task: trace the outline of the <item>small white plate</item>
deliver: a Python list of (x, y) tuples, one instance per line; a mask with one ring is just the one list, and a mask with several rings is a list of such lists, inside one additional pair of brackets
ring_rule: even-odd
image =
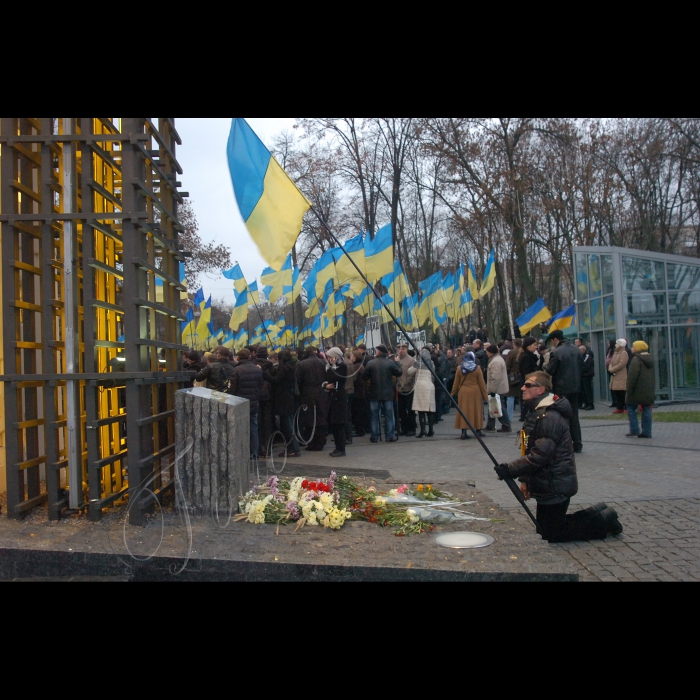
[(486, 547), (490, 545), (495, 541), (493, 537), (482, 533), (465, 531), (455, 532), (445, 533), (435, 536), (435, 540), (438, 545), (449, 548), (462, 549), (469, 549)]

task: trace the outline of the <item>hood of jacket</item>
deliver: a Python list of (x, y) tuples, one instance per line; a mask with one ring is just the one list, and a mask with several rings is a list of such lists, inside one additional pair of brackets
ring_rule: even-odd
[(635, 354), (643, 363), (649, 370), (653, 367), (653, 363), (652, 356), (647, 352), (640, 353)]
[(568, 420), (570, 420), (573, 414), (571, 406), (567, 398), (559, 397), (551, 393), (544, 396), (537, 404), (536, 410), (546, 408), (558, 411), (562, 416)]

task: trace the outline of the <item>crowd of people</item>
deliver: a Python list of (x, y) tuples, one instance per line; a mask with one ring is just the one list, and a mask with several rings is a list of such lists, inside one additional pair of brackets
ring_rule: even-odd
[[(453, 426), (460, 431), (458, 439), (469, 440), (471, 428), (482, 439), (486, 432), (512, 433), (518, 408), (523, 454), (519, 459), (496, 466), (499, 478), (519, 478), (524, 496), (537, 500), (537, 519), (543, 536), (550, 541), (600, 538), (623, 531), (615, 511), (603, 503), (571, 515), (566, 515), (570, 499), (577, 491), (575, 455), (583, 450), (578, 411), (593, 409), (594, 355), (578, 337), (572, 344), (561, 331), (551, 332), (543, 343), (531, 336), (490, 343), (484, 329), (460, 347), (444, 349), (438, 344), (426, 343), (417, 354), (406, 344), (400, 344), (395, 354), (382, 344), (369, 353), (366, 346), (287, 348), (272, 354), (263, 345), (240, 349), (235, 357), (224, 345), (202, 356), (194, 350), (183, 355), (183, 368), (193, 372), (192, 384), (232, 394), (250, 401), (250, 458), (267, 457), (278, 435), (283, 451), (277, 456), (300, 457), (302, 449), (321, 452), (332, 438), (331, 457), (344, 457), (354, 438), (369, 434), (371, 443), (395, 442), (401, 437), (433, 437), (435, 425), (451, 410), (452, 398), (459, 407)], [(650, 438), (655, 390), (653, 361), (645, 341), (635, 341), (629, 350), (625, 339), (612, 342), (605, 361), (615, 413), (628, 413), (631, 437)], [(637, 419), (637, 408), (642, 412), (641, 431)]]

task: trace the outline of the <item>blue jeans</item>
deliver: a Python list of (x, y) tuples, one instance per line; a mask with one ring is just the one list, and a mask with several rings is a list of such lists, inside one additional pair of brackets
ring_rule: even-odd
[[(652, 409), (650, 405), (642, 406), (642, 419), (641, 423), (642, 427), (641, 433), (651, 437), (652, 431)], [(630, 433), (635, 434), (639, 434), (639, 425), (636, 413), (637, 405), (627, 404), (627, 410), (630, 428)]]
[(515, 397), (513, 396), (507, 396), (507, 412), (509, 419), (512, 424), (514, 411)]
[(257, 458), (259, 449), (258, 428), (258, 413), (250, 414), (250, 452), (251, 458)]
[(370, 401), (371, 419), (371, 439), (378, 440), (380, 436), (380, 407), (385, 419), (385, 436), (386, 440), (392, 440), (395, 436), (395, 424), (393, 406), (393, 400), (383, 401), (374, 401)]

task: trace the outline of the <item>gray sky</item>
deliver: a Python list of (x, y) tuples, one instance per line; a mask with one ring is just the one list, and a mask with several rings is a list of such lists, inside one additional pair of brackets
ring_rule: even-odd
[[(199, 234), (205, 243), (214, 241), (226, 245), (232, 252), (232, 261), (237, 259), (249, 283), (259, 277), (266, 264), (248, 233), (240, 215), (233, 191), (226, 155), (226, 148), (231, 125), (231, 118), (178, 118), (175, 123), (184, 144), (178, 148), (177, 156), (184, 172), (180, 179), (183, 185), (182, 190), (190, 193), (190, 199), (199, 223)], [(275, 135), (283, 131), (292, 129), (295, 118), (245, 118), (265, 144), (269, 147)], [(204, 294), (234, 303), (232, 282), (219, 275), (217, 279), (203, 279)]]

